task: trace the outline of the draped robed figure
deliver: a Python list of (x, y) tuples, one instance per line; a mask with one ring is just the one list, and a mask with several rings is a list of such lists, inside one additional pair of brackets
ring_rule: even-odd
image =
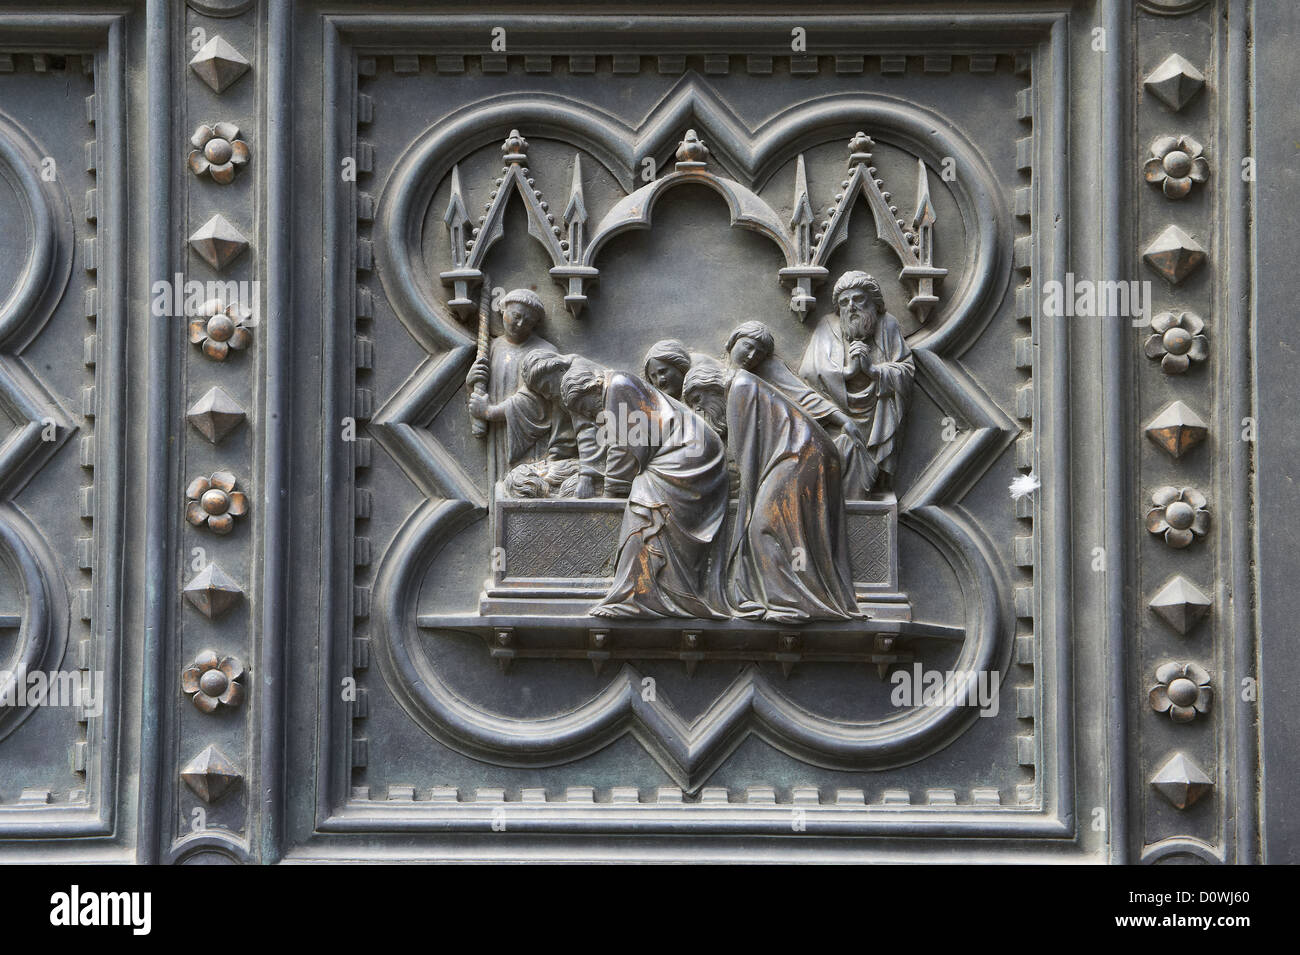
[(882, 475), (891, 481), (897, 470), (901, 424), (910, 398), (915, 372), (914, 360), (896, 319), (883, 312), (863, 322), (866, 334), (856, 340), (838, 315), (828, 315), (818, 324), (809, 342), (798, 375), (859, 424), (868, 434), (866, 453), (843, 435), (836, 440), (846, 464), (845, 482), (848, 499), (866, 498)]
[(522, 344), (513, 343), (503, 336), (492, 339), (490, 350), (490, 376), (488, 380), (488, 400), (495, 406), (504, 427), (494, 429), (495, 454), (501, 471), (521, 462), (577, 457), (578, 451), (575, 431), (569, 417), (559, 406), (520, 382), (520, 366), (525, 355), (534, 350), (554, 352), (554, 345), (539, 336), (533, 334)]
[(715, 579), (709, 575), (709, 551), (725, 519), (728, 487), (725, 451), (721, 438), (687, 406), (635, 376), (619, 372), (585, 372), (580, 369), (564, 376), (563, 401), (578, 414), (596, 417), (606, 454), (605, 489), (607, 496), (627, 495), (613, 582), (605, 597), (590, 612), (597, 616), (722, 618)]
[[(739, 476), (737, 513), (726, 558), (722, 584), (723, 594), (733, 615), (785, 623), (859, 617), (848, 558), (840, 456), (831, 438), (803, 407), (757, 376), (741, 369), (729, 374), (721, 369), (693, 368), (683, 391), (692, 402), (710, 389), (725, 396), (726, 433)], [(700, 402), (708, 417), (710, 399)]]

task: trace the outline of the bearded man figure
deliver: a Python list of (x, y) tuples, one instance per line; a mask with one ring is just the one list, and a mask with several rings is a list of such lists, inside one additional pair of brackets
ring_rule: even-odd
[(798, 405), (832, 434), (846, 474), (864, 471), (869, 474), (875, 471), (867, 441), (868, 433), (855, 419), (789, 369), (785, 362), (775, 354), (774, 338), (769, 328), (760, 321), (747, 321), (736, 327), (728, 338), (725, 351), (731, 364), (760, 378)]
[(867, 454), (857, 454), (845, 446), (845, 494), (848, 499), (866, 498), (874, 489), (892, 490), (899, 457), (901, 423), (909, 403), (916, 367), (897, 320), (887, 313), (879, 284), (865, 272), (849, 271), (837, 281), (832, 295), (839, 313), (824, 317), (814, 332), (803, 357), (798, 375), (855, 421), (866, 436)]
[(726, 453), (721, 438), (685, 405), (639, 378), (574, 362), (561, 383), (562, 401), (576, 420), (597, 422), (605, 449), (605, 496), (616, 496), (625, 489), (627, 497), (613, 582), (606, 596), (589, 612), (595, 616), (725, 618), (714, 575), (709, 574), (709, 549), (723, 522), (727, 505)]
[(721, 580), (722, 595), (734, 615), (785, 624), (862, 617), (854, 594), (844, 513), (840, 455), (832, 440), (804, 408), (758, 376), (744, 370), (728, 370), (715, 360), (694, 363), (683, 384), (684, 400), (728, 441), (739, 475), (737, 514)]

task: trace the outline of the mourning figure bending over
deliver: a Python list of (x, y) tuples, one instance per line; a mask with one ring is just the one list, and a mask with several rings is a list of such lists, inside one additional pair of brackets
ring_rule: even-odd
[(606, 496), (627, 494), (612, 587), (591, 612), (594, 616), (723, 618), (716, 589), (708, 573), (710, 548), (725, 518), (727, 503), (726, 455), (721, 438), (684, 404), (631, 374), (602, 370), (576, 361), (561, 381), (562, 401), (576, 420), (597, 423), (607, 452), (604, 479)]
[(727, 440), (739, 477), (737, 512), (722, 572), (721, 591), (732, 615), (784, 623), (861, 617), (854, 594), (844, 513), (840, 455), (831, 439), (808, 411), (772, 385), (749, 371), (726, 369), (714, 360), (694, 363), (684, 382), (683, 399)]
[[(859, 421), (789, 369), (785, 362), (776, 355), (773, 334), (763, 322), (747, 321), (733, 330), (726, 344), (727, 357), (733, 366), (749, 372), (768, 383), (798, 405), (832, 434), (846, 474), (863, 467), (860, 462), (869, 458), (868, 437), (869, 429), (863, 427)], [(851, 496), (866, 496), (864, 492)]]
[[(549, 427), (565, 430), (575, 435), (576, 463), (570, 466), (553, 456), (535, 466), (544, 471), (546, 495), (513, 495), (514, 496), (546, 496), (570, 498), (589, 498), (600, 494), (604, 451), (593, 422), (576, 419), (561, 401), (560, 386), (563, 375), (576, 364), (595, 369), (599, 367), (583, 357), (571, 354), (562, 355), (548, 349), (536, 349), (525, 356), (519, 366), (520, 394), (533, 396), (534, 400), (519, 403), (513, 410), (513, 426), (537, 431)], [(515, 481), (515, 487), (537, 487)]]

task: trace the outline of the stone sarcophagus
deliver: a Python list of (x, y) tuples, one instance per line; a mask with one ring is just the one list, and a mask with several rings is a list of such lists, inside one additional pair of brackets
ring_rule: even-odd
[[(728, 620), (637, 618), (617, 623), (590, 617), (588, 612), (612, 587), (626, 505), (623, 500), (522, 499), (499, 495), (495, 502), (494, 563), (475, 614), (424, 614), (418, 619), (421, 628), (477, 632), (484, 638), (490, 655), (505, 667), (518, 658), (590, 659), (598, 670), (612, 660), (678, 659), (693, 671), (700, 661), (777, 661), (787, 673), (796, 663), (860, 661), (876, 664), (883, 677), (893, 664), (909, 664), (916, 658), (907, 645), (912, 637), (961, 642), (961, 628), (910, 624), (910, 603), (898, 589), (897, 544), (897, 501), (891, 493), (874, 499), (846, 502), (847, 560), (862, 621), (786, 624)], [(721, 527), (721, 538), (729, 538), (739, 517), (733, 501)], [(711, 559), (725, 559), (720, 548)]]
[(1269, 48), (1300, 28), (1294, 9), (1243, 0), (1107, 0), (715, 5), (475, 5), (253, 0), (36, 4), (15, 0), (0, 15), (0, 681), (0, 857), (158, 862), (509, 859), (689, 859), (1126, 862), (1296, 860), (1300, 837), (1284, 807), (1299, 758), (1285, 733), (1298, 665), (1289, 648), (1293, 422), (1293, 143), (1275, 149), (1256, 134), (1294, 125), (1295, 56)]
[[(498, 497), (494, 552), (502, 556), (485, 585), (481, 607), (484, 613), (501, 612), (512, 606), (525, 609), (518, 601), (542, 600), (538, 612), (583, 613), (606, 592), (611, 584), (625, 503), (612, 498), (587, 501)], [(897, 501), (891, 494), (878, 499), (848, 502), (845, 515), (849, 541), (849, 564), (859, 605), (869, 607), (872, 619), (908, 619), (910, 614), (905, 596), (898, 592), (897, 545)], [(733, 523), (737, 517), (732, 506), (726, 519)]]

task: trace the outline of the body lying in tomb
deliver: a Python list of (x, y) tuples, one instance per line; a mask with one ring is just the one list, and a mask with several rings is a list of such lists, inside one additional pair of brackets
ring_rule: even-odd
[[(508, 497), (499, 488), (493, 510), (493, 547), (501, 559), (494, 562), (479, 603), (481, 615), (508, 614), (582, 615), (587, 613), (610, 589), (626, 502), (618, 498), (564, 499)], [(893, 494), (882, 494), (867, 500), (844, 502), (849, 564), (858, 606), (868, 621), (910, 621), (910, 602), (898, 587), (897, 535), (897, 501)], [(737, 503), (732, 500), (709, 559), (723, 559), (732, 524), (737, 518)]]

